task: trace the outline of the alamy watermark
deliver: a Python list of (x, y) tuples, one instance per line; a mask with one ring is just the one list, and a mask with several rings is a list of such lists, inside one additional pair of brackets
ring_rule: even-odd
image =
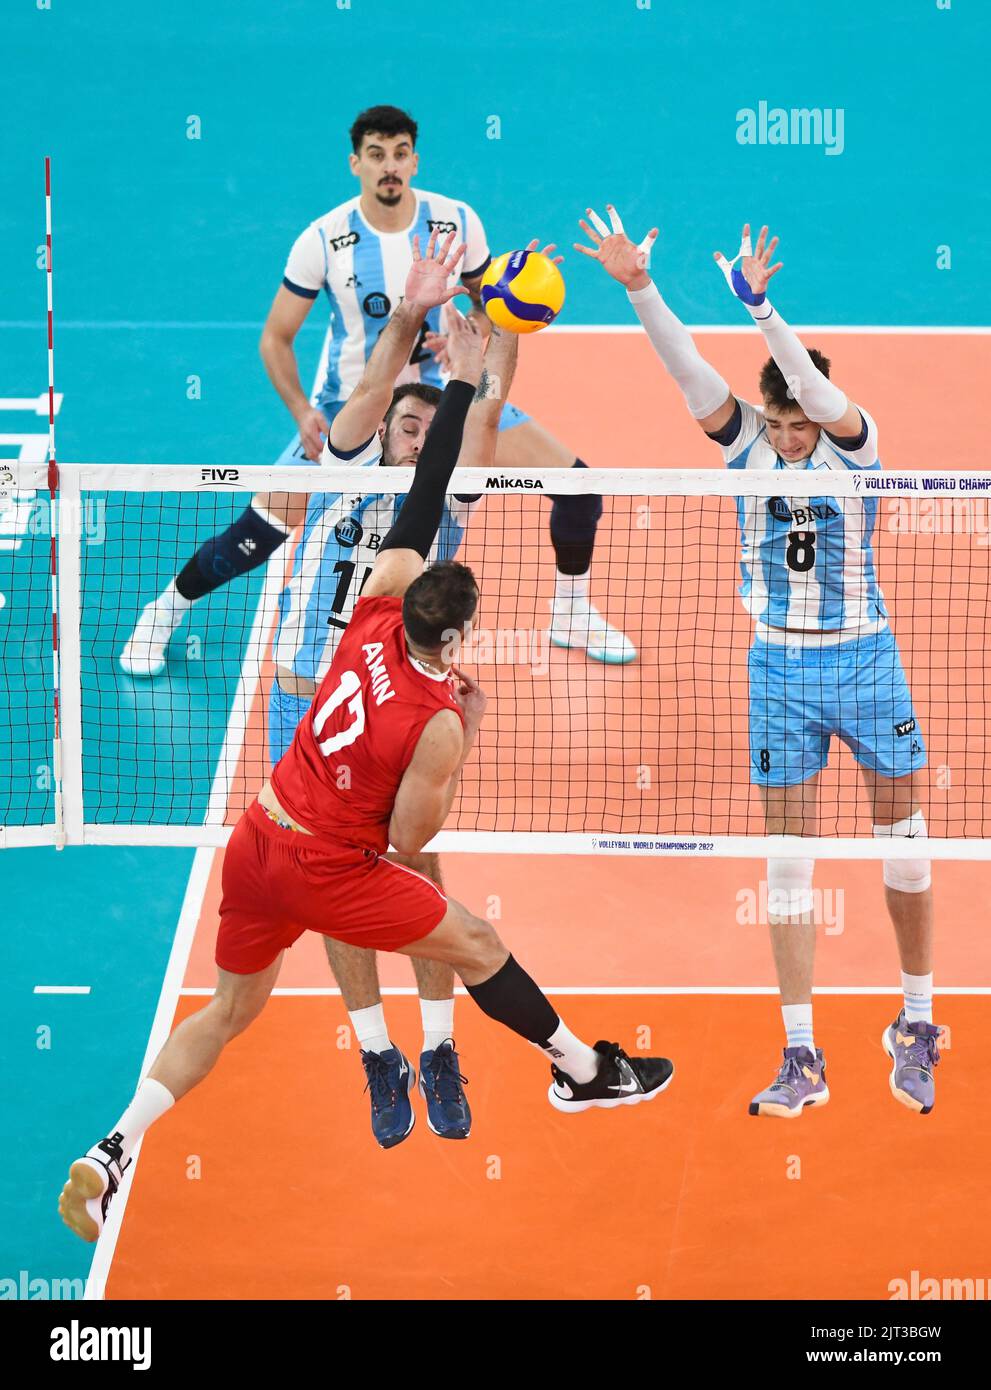
[(827, 156), (841, 155), (844, 149), (845, 108), (791, 108), (769, 107), (768, 102), (761, 100), (756, 108), (740, 108), (736, 114), (736, 141), (742, 145), (791, 145), (822, 146)]
[(495, 664), (529, 666), (531, 676), (545, 676), (549, 669), (549, 633), (547, 629), (527, 628), (494, 628), (478, 627), (471, 629), (468, 639), (462, 642), (460, 632), (444, 631), (442, 653), (444, 660), (458, 665), (467, 664), (482, 666)]

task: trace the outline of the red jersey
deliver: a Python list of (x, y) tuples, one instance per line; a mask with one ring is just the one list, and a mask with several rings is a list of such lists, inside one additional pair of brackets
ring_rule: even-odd
[(293, 819), (316, 835), (382, 853), (388, 849), (388, 830), (397, 791), (425, 725), (441, 710), (454, 710), (464, 723), (451, 676), (433, 676), (415, 665), (407, 650), (399, 596), (360, 598), (309, 711), (300, 724), (288, 751), (273, 770), (271, 783), (279, 803)]

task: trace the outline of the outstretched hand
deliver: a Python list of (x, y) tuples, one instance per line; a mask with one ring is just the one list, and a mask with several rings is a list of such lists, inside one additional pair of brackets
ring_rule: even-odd
[(734, 295), (746, 304), (759, 305), (765, 298), (769, 280), (784, 266), (782, 261), (772, 266), (770, 262), (779, 240), (776, 236), (767, 241), (768, 226), (762, 226), (758, 239), (756, 250), (752, 249), (750, 223), (743, 225), (740, 249), (733, 261), (727, 261), (720, 251), (713, 252), (714, 258)]
[(466, 249), (466, 243), (461, 243), (453, 254), (449, 255), (454, 238), (454, 231), (450, 232), (441, 246), (437, 248), (438, 233), (434, 228), (429, 239), (425, 256), (421, 256), (418, 235), (413, 238), (413, 261), (405, 286), (405, 301), (419, 308), (430, 309), (447, 303), (457, 295), (469, 293), (464, 286), (448, 286), (450, 276), (455, 273)]
[(574, 244), (577, 251), (600, 262), (609, 275), (630, 290), (644, 289), (651, 281), (647, 271), (652, 247), (658, 235), (658, 228), (652, 228), (638, 246), (626, 236), (620, 216), (613, 205), (606, 205), (612, 231), (591, 208), (585, 209), (589, 222), (579, 218), (579, 224), (593, 244), (591, 248), (578, 242)]

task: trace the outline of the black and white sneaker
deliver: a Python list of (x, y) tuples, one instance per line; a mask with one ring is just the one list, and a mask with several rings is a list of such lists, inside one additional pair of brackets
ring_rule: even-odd
[(657, 1057), (630, 1058), (618, 1044), (599, 1041), (594, 1044), (594, 1049), (604, 1059), (595, 1078), (589, 1083), (580, 1083), (552, 1064), (551, 1068), (553, 1081), (547, 1094), (552, 1106), (563, 1113), (576, 1113), (593, 1107), (612, 1108), (623, 1105), (633, 1105), (653, 1099), (669, 1085), (675, 1069), (669, 1059)]
[(131, 1159), (122, 1165), (121, 1133), (116, 1133), (101, 1141), (71, 1165), (69, 1178), (59, 1198), (59, 1209), (63, 1222), (76, 1234), (89, 1243), (95, 1242), (102, 1232), (110, 1202), (118, 1190), (123, 1174), (131, 1164)]

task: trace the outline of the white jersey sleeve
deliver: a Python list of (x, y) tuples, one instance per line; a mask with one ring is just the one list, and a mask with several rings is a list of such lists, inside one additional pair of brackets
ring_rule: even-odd
[(741, 467), (745, 465), (747, 455), (755, 440), (764, 433), (765, 425), (763, 411), (750, 403), (737, 398), (737, 407), (740, 413), (739, 428), (732, 434), (736, 421), (736, 411), (727, 426), (721, 431), (710, 436), (718, 445), (726, 465), (730, 467)]
[(325, 243), (318, 227), (312, 223), (296, 240), (291, 250), (284, 270), (283, 285), (292, 292), (309, 299), (315, 299), (324, 283), (328, 269)]
[(345, 465), (350, 467), (369, 466), (377, 463), (382, 454), (382, 446), (380, 437), (377, 430), (368, 441), (354, 450), (348, 451), (335, 449), (328, 436), (325, 442), (320, 461), (322, 465)]
[(466, 249), (463, 261), (462, 279), (472, 279), (481, 275), (489, 265), (491, 258), (485, 232), (478, 214), (468, 205), (464, 203)]
[(863, 429), (854, 446), (850, 447), (851, 441), (839, 439), (823, 429), (822, 433), (829, 445), (848, 467), (856, 469), (871, 469), (879, 467), (878, 442), (878, 432), (876, 423), (866, 411), (859, 407), (863, 425)]

